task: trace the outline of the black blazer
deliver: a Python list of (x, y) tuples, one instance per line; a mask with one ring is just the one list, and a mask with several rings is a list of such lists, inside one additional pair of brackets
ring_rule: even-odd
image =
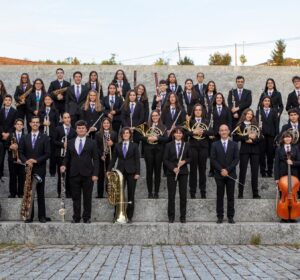
[(195, 96), (193, 97), (191, 94), (191, 100), (189, 103), (189, 99), (186, 91), (184, 91), (183, 94), (183, 99), (186, 106), (186, 111), (189, 116), (192, 114), (192, 110), (195, 104), (199, 103), (202, 104), (202, 103), (200, 99), (198, 94)]
[[(60, 157), (61, 155), (61, 150), (64, 146), (64, 142), (63, 144), (62, 139), (65, 135), (65, 133), (64, 126), (62, 125), (57, 127), (56, 127), (55, 131), (54, 142), (56, 148), (55, 151), (55, 155), (56, 157)], [(76, 137), (77, 135), (75, 129), (70, 126), (70, 128), (69, 132), (67, 136), (67, 139), (68, 141)]]
[(129, 142), (129, 144), (125, 159), (122, 150), (123, 146), (123, 142), (119, 142), (121, 143), (116, 144), (113, 155), (113, 157), (108, 167), (108, 171), (111, 171), (114, 166), (118, 158), (117, 168), (120, 172), (124, 173), (125, 172), (128, 174), (139, 175), (140, 173), (140, 155), (139, 151), (138, 146), (137, 144), (133, 142)]
[(236, 179), (237, 178), (236, 171), (236, 167), (239, 161), (239, 154), (238, 145), (236, 142), (229, 140), (228, 142), (226, 154), (225, 152), (221, 140), (219, 140), (213, 143), (212, 142), (211, 153), (211, 161), (213, 165), (216, 172), (215, 173), (215, 178), (225, 178), (220, 173), (222, 169), (226, 169), (228, 171), (229, 175), (230, 176)]
[(3, 106), (0, 111), (0, 125), (2, 132), (7, 132), (11, 133), (13, 132), (15, 128), (14, 127), (14, 123), (17, 117), (17, 110), (12, 107), (10, 107), (10, 109), (8, 113), (7, 118), (5, 118), (5, 109)]
[(70, 113), (71, 117), (73, 115), (78, 115), (80, 114), (80, 110), (85, 102), (88, 94), (88, 89), (86, 86), (82, 85), (81, 86), (81, 94), (78, 101), (77, 101), (75, 93), (75, 85), (73, 85), (69, 87), (66, 92), (65, 97), (66, 102), (65, 103), (65, 111)]
[[(176, 87), (175, 91), (174, 91), (177, 96), (179, 102), (183, 107), (183, 94), (182, 96), (183, 90), (181, 85), (176, 85)], [(170, 86), (171, 85), (168, 85), (167, 91), (167, 95), (168, 94), (173, 92)]]
[[(204, 149), (204, 152), (208, 152), (209, 146), (209, 136), (213, 135), (212, 134), (211, 132), (206, 130), (207, 131), (204, 131), (203, 135), (205, 138), (201, 140), (196, 140), (198, 139), (193, 138), (193, 133), (192, 131), (188, 131), (187, 133), (189, 137), (189, 144), (190, 148), (203, 149)], [(204, 123), (208, 128), (209, 124), (209, 120), (205, 119), (201, 119), (201, 123)], [(191, 119), (190, 122), (190, 127), (191, 129), (196, 122), (195, 119)]]
[[(161, 114), (161, 118), (162, 122), (167, 129), (169, 130), (172, 126), (172, 125), (176, 119), (178, 114), (179, 114), (180, 110), (181, 109), (176, 109), (176, 111), (173, 120), (172, 118), (171, 111), (170, 113), (170, 108), (166, 108), (166, 110), (163, 110)], [(184, 109), (182, 107), (181, 112), (181, 113), (175, 125), (178, 125), (182, 124), (185, 120), (186, 113)]]
[(75, 146), (75, 142), (76, 138), (69, 140), (67, 144), (67, 148), (66, 157), (65, 157), (62, 165), (69, 166), (69, 177), (79, 176), (88, 177), (94, 176), (98, 176), (99, 168), (99, 160), (96, 143), (90, 138), (86, 137), (86, 140), (82, 151), (80, 155), (78, 155)]
[(21, 141), (25, 136), (25, 135), (22, 131), (21, 136), (18, 143), (18, 140), (16, 136), (16, 133), (14, 132), (12, 133), (10, 133), (9, 137), (8, 137), (6, 145), (8, 149), (8, 159), (9, 161), (13, 161), (14, 160), (12, 155), (12, 151), (9, 148), (9, 147), (11, 144), (12, 138), (15, 137), (17, 142), (18, 148), (18, 154), (19, 152), (19, 146)]
[[(142, 103), (140, 102), (136, 102), (135, 108), (133, 113), (132, 116), (132, 126), (135, 127), (143, 123), (144, 123), (144, 107)], [(127, 109), (126, 110), (123, 104), (121, 111), (122, 126), (125, 127), (131, 127), (130, 108)], [(130, 105), (128, 106), (130, 107)]]
[[(95, 139), (95, 141), (97, 145), (99, 157), (100, 159), (103, 155), (104, 151), (103, 139), (103, 135), (99, 130), (96, 134)], [(111, 148), (112, 154), (116, 145), (118, 141), (118, 136), (116, 132), (112, 130), (111, 132), (110, 130), (110, 138), (113, 143), (113, 146), (112, 144)]]
[(298, 97), (296, 92), (295, 90), (290, 93), (289, 94), (287, 100), (286, 107), (286, 111), (287, 111), (293, 108), (299, 108)]
[[(32, 91), (26, 99), (26, 107), (27, 113), (29, 116), (29, 117), (33, 116), (33, 112), (36, 110), (37, 110), (36, 93)], [(47, 94), (42, 92), (40, 97), (39, 104), (39, 110), (38, 110), (39, 112), (41, 108), (44, 100), (44, 96)], [(30, 122), (30, 119), (29, 120)]]
[(29, 159), (33, 159), (37, 160), (37, 163), (33, 165), (33, 174), (35, 173), (39, 175), (40, 176), (45, 176), (46, 174), (46, 164), (47, 160), (50, 156), (51, 152), (50, 151), (50, 138), (46, 135), (39, 132), (35, 145), (34, 150), (32, 147), (32, 134), (30, 133), (23, 137), (20, 142), (19, 147), (19, 156), (20, 160), (24, 163)]
[[(15, 102), (19, 102), (19, 97), (22, 95), (33, 86), (30, 85), (30, 87), (27, 83), (27, 86), (24, 92), (23, 89), (19, 84), (16, 88), (14, 95)], [(25, 104), (21, 105), (19, 106), (25, 106)], [(27, 95), (27, 97), (26, 100), (28, 97)]]
[(204, 104), (203, 105), (205, 106), (206, 114), (210, 115), (211, 113), (211, 112), (213, 105), (214, 98), (216, 94), (215, 92), (211, 98), (209, 98), (207, 93), (205, 93), (203, 99)]
[[(290, 122), (290, 120), (288, 123), (282, 126), (281, 131), (278, 137), (279, 137), (280, 140), (282, 134), (283, 134), (284, 131), (288, 131), (287, 130), (292, 128), (292, 126)], [(298, 130), (300, 136), (300, 122), (298, 122)], [(299, 139), (297, 144), (300, 144), (300, 137)]]
[[(95, 109), (92, 113), (90, 106), (87, 111), (82, 108), (80, 112), (80, 119), (84, 120), (86, 121), (88, 125), (88, 129), (92, 126), (103, 113), (103, 111), (97, 112)], [(95, 126), (99, 131), (101, 124), (101, 119)]]
[(229, 126), (230, 132), (232, 129), (232, 115), (230, 109), (226, 106), (222, 106), (221, 114), (219, 116), (218, 110), (216, 105), (213, 109), (213, 128), (214, 136), (220, 137), (219, 136), (219, 127), (223, 124), (225, 124)]
[[(54, 139), (55, 135), (55, 130), (56, 128), (59, 124), (59, 115), (58, 111), (54, 108), (51, 108), (49, 114), (49, 119), (50, 123), (49, 130), (49, 135), (51, 139)], [(44, 132), (44, 128), (43, 124), (46, 114), (46, 110), (47, 109), (43, 108), (39, 111), (38, 117), (39, 115), (41, 125), (40, 127), (40, 131), (43, 132)]]
[(239, 100), (238, 92), (236, 88), (235, 90), (234, 88), (233, 93), (230, 89), (228, 96), (228, 105), (231, 111), (232, 107), (233, 109), (232, 95), (234, 95), (235, 101), (235, 106), (241, 108), (235, 113), (238, 113), (239, 117), (240, 117), (243, 111), (247, 108), (251, 107), (252, 101), (252, 93), (251, 91), (247, 89), (243, 89), (241, 97), (241, 100)]
[(148, 99), (143, 101), (142, 100), (138, 101), (141, 102), (143, 104), (144, 112), (144, 122), (147, 123), (149, 118), (149, 104)]
[(200, 96), (204, 97), (204, 94), (206, 90), (207, 86), (206, 84), (203, 84), (202, 90), (200, 92), (199, 84), (198, 83), (194, 85), (194, 88), (199, 95)]
[(179, 157), (177, 157), (176, 145), (175, 140), (174, 140), (166, 144), (163, 158), (163, 162), (166, 168), (166, 175), (171, 175), (175, 176), (174, 170), (177, 166), (182, 153), (182, 157), (181, 160), (185, 160), (187, 162), (180, 168), (179, 175), (186, 175), (190, 172), (188, 172), (187, 164), (190, 163), (190, 154), (189, 143), (183, 142), (182, 140), (181, 145), (181, 149), (179, 153)]
[[(281, 147), (277, 147), (275, 155), (274, 172), (274, 176), (275, 180), (279, 180), (282, 176), (286, 176), (288, 173), (287, 156), (284, 146), (279, 146)], [(293, 165), (291, 165), (291, 174), (294, 176), (298, 177), (298, 171), (300, 164), (300, 153), (298, 147), (297, 147), (293, 145), (291, 147), (291, 160), (293, 161)]]
[[(113, 106), (113, 110), (117, 112), (116, 113), (113, 117), (113, 120), (116, 121), (121, 121), (121, 110), (123, 103), (123, 98), (117, 95), (115, 95), (115, 101)], [(111, 96), (105, 96), (103, 100), (103, 102), (105, 117), (106, 115), (107, 117), (111, 110), (110, 97)]]
[[(128, 91), (132, 89), (131, 88), (130, 83), (127, 83), (123, 81), (122, 90), (122, 95), (124, 98), (125, 100)], [(119, 88), (119, 85), (117, 80), (113, 80), (113, 83), (117, 86), (115, 87)]]
[(265, 136), (269, 136), (274, 137), (279, 133), (278, 128), (278, 113), (277, 109), (273, 109), (272, 107), (269, 112), (268, 117), (267, 117), (265, 112), (264, 109), (260, 109), (256, 117), (257, 121), (261, 121), (262, 123), (262, 134)]
[[(103, 88), (101, 84), (99, 82), (97, 83), (96, 84), (96, 90), (99, 94), (99, 97), (102, 102), (104, 96), (103, 92)], [(85, 85), (88, 89), (89, 90), (93, 89), (92, 88), (92, 86), (90, 82), (86, 82), (88, 83), (85, 83)], [(99, 89), (100, 87), (100, 91)]]
[(71, 86), (70, 85), (70, 83), (68, 81), (64, 80), (62, 86), (61, 86), (59, 81), (57, 80), (55, 80), (51, 82), (49, 87), (48, 90), (48, 94), (50, 94), (52, 98), (55, 102), (56, 103), (60, 104), (64, 104), (65, 100), (66, 91), (63, 95), (63, 99), (61, 100), (57, 100), (57, 96), (53, 94), (53, 91), (63, 88)]
[[(280, 116), (283, 110), (283, 105), (281, 93), (277, 91), (273, 91), (271, 98), (272, 108), (274, 108), (278, 114), (279, 112)], [(261, 109), (263, 107), (261, 103), (262, 99), (266, 96), (269, 96), (267, 92), (263, 92), (260, 97), (260, 101), (259, 101)]]

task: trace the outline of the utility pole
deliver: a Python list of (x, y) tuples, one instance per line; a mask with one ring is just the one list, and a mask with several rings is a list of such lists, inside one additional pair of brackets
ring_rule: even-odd
[(180, 49), (179, 42), (177, 42), (177, 46), (179, 59), (179, 63), (181, 60), (181, 56)]
[(237, 45), (235, 42), (235, 66), (237, 66)]

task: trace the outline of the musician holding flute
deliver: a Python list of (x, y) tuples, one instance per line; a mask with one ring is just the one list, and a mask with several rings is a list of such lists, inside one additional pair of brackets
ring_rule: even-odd
[(164, 164), (166, 167), (167, 182), (168, 194), (168, 213), (169, 223), (174, 223), (175, 217), (175, 202), (177, 180), (179, 185), (180, 205), (180, 222), (185, 224), (186, 220), (186, 215), (187, 193), (188, 170), (187, 165), (190, 161), (190, 153), (189, 144), (184, 141), (184, 132), (181, 127), (177, 127), (172, 131), (172, 136), (173, 140), (167, 144), (166, 143), (163, 159)]

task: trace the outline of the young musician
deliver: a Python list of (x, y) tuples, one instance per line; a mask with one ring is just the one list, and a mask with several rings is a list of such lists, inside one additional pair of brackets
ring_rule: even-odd
[[(280, 136), (281, 136), (283, 132), (289, 130), (292, 132), (298, 133), (299, 136), (300, 134), (300, 130), (299, 115), (299, 111), (295, 108), (288, 110), (289, 119), (288, 123), (282, 126), (281, 133), (280, 131)], [(297, 142), (293, 144), (297, 144), (299, 148), (300, 140), (300, 136)]]
[[(252, 131), (250, 128), (251, 125), (258, 128), (258, 124), (254, 115), (253, 109), (245, 109), (241, 116), (237, 126), (235, 129), (236, 131), (233, 136), (235, 141), (241, 141), (240, 154), (240, 161), (239, 184), (239, 191), (238, 198), (243, 198), (243, 194), (246, 177), (248, 162), (250, 159), (251, 175), (251, 182), (252, 188), (253, 198), (257, 199), (261, 198), (258, 192), (258, 172), (259, 168), (260, 146), (260, 136), (258, 135), (258, 131)], [(248, 132), (244, 131), (247, 128), (251, 130)]]
[(300, 76), (294, 76), (292, 79), (293, 84), (295, 89), (290, 93), (289, 94), (287, 100), (286, 107), (286, 111), (288, 111), (291, 109), (295, 108), (299, 108), (299, 104), (300, 88)]
[[(279, 133), (278, 128), (278, 113), (277, 109), (273, 108), (272, 104), (271, 99), (272, 98), (267, 95), (262, 98), (260, 108), (257, 116), (257, 120), (259, 120), (259, 125), (263, 136), (260, 141), (260, 170), (262, 177), (272, 177), (273, 169), (273, 162), (275, 153), (274, 142), (275, 136)], [(267, 159), (267, 165), (265, 164)]]
[(7, 92), (4, 84), (2, 80), (0, 80), (0, 109), (2, 106), (4, 98), (7, 94)]
[[(28, 124), (33, 116), (38, 116), (40, 110), (43, 103), (44, 96), (46, 95), (45, 87), (43, 82), (42, 80), (38, 78), (33, 82), (33, 86), (32, 91), (26, 99), (26, 109), (27, 114), (26, 116), (27, 122)], [(27, 125), (29, 132), (31, 127), (32, 126), (28, 125)]]
[(235, 89), (230, 90), (228, 96), (228, 105), (232, 113), (232, 128), (236, 127), (237, 123), (241, 116), (243, 111), (248, 108), (251, 107), (252, 101), (252, 95), (251, 91), (244, 88), (245, 80), (243, 76), (237, 76), (236, 78), (236, 82), (237, 88)]
[(105, 179), (101, 178), (105, 178), (109, 163), (111, 161), (113, 152), (116, 144), (117, 144), (118, 140), (118, 136), (116, 132), (112, 130), (112, 126), (111, 121), (110, 119), (106, 117), (102, 121), (100, 129), (96, 134), (95, 140), (97, 144), (98, 148), (99, 156), (99, 173), (98, 178), (99, 176), (100, 180), (98, 180), (97, 193), (97, 198), (103, 198), (104, 196)]
[(89, 74), (89, 79), (85, 86), (87, 86), (88, 90), (93, 90), (97, 92), (97, 98), (101, 100), (99, 101), (102, 101), (104, 96), (103, 95), (103, 90), (101, 82), (99, 81), (98, 74), (96, 71), (91, 71)]
[(137, 96), (137, 100), (143, 104), (144, 112), (144, 122), (147, 123), (149, 118), (149, 105), (148, 98), (146, 90), (146, 88), (143, 84), (139, 84), (135, 87), (135, 91)]
[(121, 129), (120, 136), (122, 141), (116, 145), (114, 150), (113, 157), (108, 167), (108, 171), (111, 171), (115, 164), (118, 159), (117, 168), (124, 176), (124, 182), (127, 186), (127, 190), (128, 194), (127, 193), (128, 200), (132, 203), (127, 205), (127, 212), (128, 222), (131, 223), (134, 212), (134, 204), (135, 206), (134, 199), (135, 193), (136, 183), (140, 176), (140, 156), (138, 146), (136, 143), (130, 141), (132, 137), (132, 133), (130, 127), (126, 127)]
[(219, 128), (220, 139), (212, 144), (211, 157), (215, 171), (214, 174), (217, 187), (217, 208), (216, 206), (217, 218), (218, 218), (217, 223), (222, 223), (224, 215), (224, 198), (225, 190), (226, 188), (227, 204), (227, 212), (228, 222), (232, 224), (235, 223), (234, 218), (235, 211), (234, 204), (234, 193), (235, 181), (237, 177), (236, 172), (236, 167), (239, 161), (239, 155), (238, 146), (236, 142), (231, 141), (229, 137), (230, 131), (228, 125), (222, 124)]
[[(30, 122), (31, 132), (22, 138), (19, 145), (19, 152), (20, 160), (27, 165), (32, 167), (32, 174), (37, 174), (42, 178), (42, 182), (36, 185), (38, 208), (38, 218), (41, 223), (47, 223), (45, 204), (44, 188), (45, 188), (46, 162), (50, 155), (50, 141), (48, 136), (44, 134), (39, 132), (40, 121), (38, 116), (33, 116)], [(34, 204), (32, 210), (31, 218), (25, 221), (25, 223), (32, 223), (34, 216)]]
[(12, 96), (10, 95), (6, 95), (3, 102), (4, 108), (3, 106), (0, 110), (0, 128), (2, 145), (3, 145), (0, 161), (0, 179), (3, 175), (4, 165), (5, 156), (7, 149), (8, 151), (9, 144), (7, 141), (10, 135), (10, 133), (13, 133), (14, 129), (14, 124), (17, 117), (17, 111), (12, 106)]
[(108, 92), (107, 96), (104, 97), (103, 102), (105, 116), (109, 117), (111, 119), (112, 123), (112, 129), (118, 134), (122, 123), (121, 116), (121, 110), (123, 103), (123, 97), (118, 95), (117, 92), (117, 87), (115, 84), (111, 83), (108, 87)]
[(56, 169), (55, 148), (55, 130), (59, 123), (59, 113), (55, 107), (53, 100), (50, 95), (46, 94), (44, 97), (44, 100), (38, 115), (40, 119), (40, 123), (42, 124), (40, 128), (41, 133), (43, 133), (50, 137), (50, 150), (51, 152), (49, 166), (50, 177), (54, 177), (56, 173)]
[(197, 103), (193, 108), (191, 118), (189, 122), (189, 128), (196, 127), (188, 132), (189, 137), (190, 157), (190, 173), (189, 180), (190, 194), (192, 199), (196, 198), (197, 182), (197, 173), (199, 172), (199, 179), (198, 183), (201, 194), (201, 198), (206, 198), (206, 164), (209, 153), (209, 140), (210, 132), (202, 127), (196, 128), (197, 124), (205, 126), (208, 128), (209, 122), (205, 117), (205, 110), (203, 106)]
[(152, 108), (151, 106), (152, 111), (157, 109), (158, 110), (161, 112), (163, 108), (164, 107), (167, 100), (168, 95), (167, 91), (168, 85), (167, 87), (167, 82), (164, 80), (160, 80), (159, 83), (159, 87), (158, 92), (159, 90), (159, 95), (154, 95), (153, 97)]
[(104, 110), (102, 105), (98, 97), (98, 93), (94, 90), (90, 90), (87, 97), (83, 107), (82, 107), (80, 115), (80, 119), (86, 121), (88, 126), (88, 136), (94, 139), (96, 131), (99, 130), (101, 124), (100, 117), (103, 116), (103, 112)]
[(24, 166), (20, 164), (21, 162), (19, 158), (19, 152), (18, 150), (20, 141), (24, 136), (23, 132), (24, 124), (24, 119), (16, 119), (14, 124), (15, 132), (11, 133), (8, 139), (9, 150), (8, 151), (8, 156), (9, 178), (9, 191), (10, 193), (9, 198), (15, 198), (17, 195), (19, 198), (23, 198), (23, 193), (25, 178), (25, 173)]
[(57, 79), (51, 82), (49, 87), (48, 90), (48, 94), (51, 95), (51, 96), (54, 101), (55, 108), (57, 109), (61, 117), (65, 110), (65, 99), (66, 91), (70, 84), (68, 81), (64, 80), (64, 71), (62, 68), (58, 68), (57, 67), (56, 72)]
[(115, 84), (117, 88), (118, 95), (124, 98), (125, 99), (127, 92), (132, 89), (131, 88), (130, 84), (128, 81), (124, 71), (120, 69), (118, 70), (117, 70), (111, 83)]
[(65, 96), (66, 96), (65, 107), (65, 111), (69, 113), (71, 117), (71, 122), (73, 127), (74, 127), (76, 122), (80, 119), (80, 111), (87, 97), (88, 91), (87, 87), (81, 84), (82, 78), (82, 73), (79, 71), (77, 71), (73, 73), (74, 85), (70, 86), (67, 90)]
[(25, 115), (27, 115), (28, 117), (26, 110), (26, 104), (24, 99), (24, 103), (20, 104), (19, 103), (21, 102), (20, 97), (29, 90), (32, 86), (30, 81), (29, 76), (27, 73), (23, 73), (20, 78), (20, 82), (18, 86), (17, 86), (14, 94), (14, 98), (17, 106), (18, 116), (18, 118), (25, 119)]
[(183, 91), (182, 86), (178, 84), (176, 77), (174, 73), (169, 73), (166, 82), (168, 87), (167, 89), (167, 93), (175, 92), (174, 93), (176, 94), (181, 105), (182, 107), (183, 103), (182, 96)]
[[(146, 135), (141, 137), (144, 153), (144, 158), (146, 166), (146, 178), (148, 193), (148, 198), (155, 198), (155, 199), (159, 198), (159, 193), (161, 178), (161, 170), (163, 158), (164, 144), (169, 140), (166, 134), (166, 130), (165, 126), (161, 123), (160, 115), (158, 110), (151, 111), (150, 118), (148, 124), (148, 129), (157, 129), (158, 133), (154, 133), (154, 135)], [(153, 174), (154, 176), (154, 194), (153, 191)]]
[[(91, 223), (92, 194), (94, 181), (95, 183), (98, 179), (99, 167), (99, 160), (96, 143), (90, 138), (86, 137), (87, 131), (87, 122), (80, 120), (75, 123), (77, 137), (72, 139), (68, 142), (66, 155), (64, 159), (63, 164), (60, 168), (60, 172), (65, 172), (67, 167), (69, 167), (69, 176), (73, 205), (73, 218), (72, 223), (80, 223), (81, 217), (82, 217), (84, 223)], [(81, 193), (83, 196), (83, 212), (81, 216)]]
[(176, 186), (178, 181), (179, 185), (180, 205), (180, 222), (185, 224), (186, 220), (187, 189), (188, 171), (187, 164), (190, 162), (189, 145), (188, 143), (184, 142), (184, 134), (182, 128), (176, 127), (173, 132), (173, 140), (166, 145), (163, 158), (164, 165), (166, 166), (167, 172), (168, 202), (168, 213), (169, 223), (173, 223), (175, 219), (175, 206)]
[[(62, 117), (62, 125), (56, 127), (55, 132), (55, 136), (54, 141), (56, 149), (55, 152), (56, 161), (58, 178), (57, 183), (57, 188), (58, 198), (62, 197), (61, 196), (61, 176), (60, 167), (62, 166), (64, 158), (66, 154), (67, 144), (68, 141), (76, 137), (76, 132), (74, 128), (72, 128), (71, 123), (71, 118), (69, 113), (65, 112)], [(66, 197), (69, 198), (71, 197), (71, 188), (69, 180), (69, 166), (67, 166), (65, 174), (65, 185)]]
[(197, 82), (194, 86), (194, 88), (198, 94), (200, 98), (202, 97), (203, 99), (204, 95), (204, 94), (206, 90), (207, 85), (204, 82), (204, 77), (205, 79), (204, 73), (200, 72), (198, 72), (196, 77), (197, 81)]
[[(274, 177), (277, 185), (278, 185), (280, 178), (288, 175), (288, 165), (292, 166), (291, 167), (291, 175), (294, 176), (299, 177), (300, 155), (299, 149), (293, 143), (293, 135), (289, 131), (285, 131), (281, 136), (280, 142), (280, 146), (276, 150), (275, 156), (274, 173)], [(298, 222), (295, 220), (288, 220), (282, 219), (281, 222)], [(298, 191), (298, 200), (300, 197), (300, 191)], [(291, 157), (288, 160), (288, 154)]]
[(185, 88), (183, 94), (183, 99), (186, 106), (186, 111), (188, 116), (191, 116), (194, 105), (199, 103), (201, 104), (205, 103), (204, 102), (203, 98), (201, 98), (194, 88), (192, 79), (187, 79), (185, 82)]
[[(122, 126), (125, 127), (129, 127), (132, 129), (144, 123), (144, 107), (142, 103), (137, 101), (137, 96), (134, 90), (131, 90), (127, 93), (125, 101), (122, 107), (121, 112)], [(138, 133), (135, 130), (133, 133), (133, 141), (136, 143), (140, 142), (139, 141)]]

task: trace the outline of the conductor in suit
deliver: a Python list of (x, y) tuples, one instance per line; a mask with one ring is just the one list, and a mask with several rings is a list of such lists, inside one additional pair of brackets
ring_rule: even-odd
[(239, 161), (239, 155), (238, 146), (236, 142), (229, 140), (229, 135), (230, 131), (228, 126), (226, 124), (222, 124), (219, 129), (220, 139), (212, 144), (211, 156), (211, 160), (215, 170), (214, 174), (217, 187), (217, 208), (216, 206), (217, 214), (217, 223), (223, 223), (224, 209), (223, 205), (224, 203), (224, 194), (226, 188), (227, 202), (227, 212), (228, 222), (232, 224), (235, 223), (233, 218), (235, 213), (234, 204), (234, 192), (235, 182), (236, 181), (232, 180), (237, 178), (236, 167)]
[(91, 217), (92, 197), (93, 183), (98, 180), (99, 162), (97, 147), (96, 143), (90, 138), (86, 137), (87, 131), (87, 122), (80, 120), (75, 123), (77, 137), (68, 141), (66, 155), (60, 170), (63, 174), (66, 170), (67, 165), (69, 169), (69, 179), (73, 203), (73, 218), (72, 223), (79, 223), (81, 219), (81, 193), (83, 196), (83, 212), (82, 217), (84, 223), (91, 223)]
[[(32, 132), (21, 138), (19, 146), (19, 155), (21, 162), (26, 163), (26, 165), (33, 167), (32, 174), (36, 174), (40, 176), (43, 182), (37, 184), (36, 188), (37, 192), (38, 212), (38, 218), (41, 223), (46, 223), (47, 219), (46, 218), (45, 201), (44, 190), (45, 186), (46, 164), (47, 159), (50, 157), (50, 138), (46, 134), (42, 134), (39, 130), (40, 125), (40, 121), (38, 116), (32, 116), (30, 123), (31, 131)], [(30, 220), (24, 221), (28, 223), (33, 222), (34, 214), (34, 207), (33, 206)]]

